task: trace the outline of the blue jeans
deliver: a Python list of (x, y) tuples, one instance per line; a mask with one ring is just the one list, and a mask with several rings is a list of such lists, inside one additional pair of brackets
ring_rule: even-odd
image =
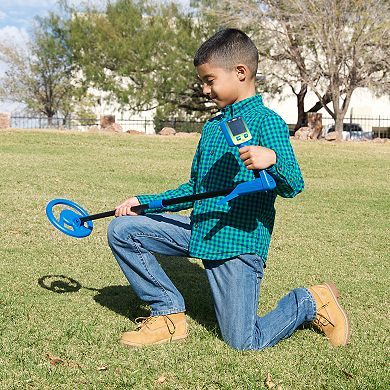
[[(302, 324), (313, 320), (316, 312), (315, 301), (306, 288), (294, 289), (281, 299), (274, 310), (262, 317), (257, 315), (260, 286), (263, 275), (263, 260), (255, 254), (244, 254), (231, 259), (216, 261), (203, 261), (213, 297), (216, 316), (223, 339), (233, 348), (241, 350), (258, 350), (275, 345), (279, 341), (288, 337)], [(137, 296), (151, 306), (151, 316), (181, 312), (185, 311), (184, 299), (157, 261), (154, 253), (172, 256), (189, 256), (189, 243), (191, 235), (191, 223), (188, 217), (175, 214), (152, 214), (145, 216), (125, 216), (114, 219), (108, 227), (108, 242), (118, 263)]]

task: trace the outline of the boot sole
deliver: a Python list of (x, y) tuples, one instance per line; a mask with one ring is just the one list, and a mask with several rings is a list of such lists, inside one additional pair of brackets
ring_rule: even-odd
[(342, 345), (345, 345), (349, 343), (350, 337), (350, 324), (349, 319), (345, 311), (338, 301), (339, 296), (340, 298), (340, 293), (338, 289), (334, 283), (328, 282), (330, 283), (324, 283), (324, 285), (328, 288), (332, 295), (335, 301), (337, 306), (343, 315), (346, 324), (346, 328), (344, 342)]
[(136, 343), (130, 343), (123, 340), (119, 340), (119, 343), (123, 345), (128, 347), (139, 348), (145, 346), (159, 345), (162, 344), (173, 342), (184, 342), (188, 335), (186, 334), (187, 335), (173, 337), (172, 339), (166, 339), (162, 340), (152, 343), (148, 344)]

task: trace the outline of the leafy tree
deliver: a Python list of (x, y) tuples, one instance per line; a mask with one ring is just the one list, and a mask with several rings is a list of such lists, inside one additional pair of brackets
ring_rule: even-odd
[(199, 44), (209, 34), (210, 28), (205, 20), (186, 14), (175, 3), (163, 4), (132, 0), (118, 0), (108, 3), (104, 10), (86, 8), (79, 12), (73, 11), (70, 33), (75, 62), (80, 72), (80, 79), (87, 85), (107, 93), (108, 97), (121, 105), (122, 109), (145, 110), (157, 108), (157, 117), (173, 116), (186, 118), (195, 116), (200, 117), (211, 110), (203, 94), (192, 63), (194, 54)]
[[(389, 91), (389, 63), (388, 59), (389, 39), (389, 2), (385, 0), (252, 0), (239, 4), (233, 0), (226, 0), (219, 2), (207, 1), (209, 11), (227, 24), (239, 26), (253, 32), (262, 59), (261, 66), (267, 77), (277, 82), (280, 86), (288, 85), (297, 97), (298, 119), (296, 129), (306, 122), (307, 112), (316, 111), (324, 107), (335, 120), (338, 136), (341, 137), (342, 125), (353, 91), (360, 87), (367, 87), (377, 91)], [(316, 95), (319, 101), (306, 112), (304, 108), (305, 97), (310, 88)], [(333, 111), (328, 105), (332, 101)]]
[(13, 47), (9, 44), (5, 43), (0, 44), (0, 59), (8, 64), (8, 69), (0, 82), (0, 95), (8, 99), (25, 104), (30, 112), (46, 116), (50, 124), (54, 115), (60, 114), (66, 117), (69, 113), (75, 110), (76, 105), (85, 98), (85, 93), (80, 87), (70, 82), (72, 78), (72, 58), (64, 25), (65, 21), (56, 15), (51, 14), (46, 18), (36, 18), (36, 24), (33, 31), (32, 39), (25, 48), (19, 47)]

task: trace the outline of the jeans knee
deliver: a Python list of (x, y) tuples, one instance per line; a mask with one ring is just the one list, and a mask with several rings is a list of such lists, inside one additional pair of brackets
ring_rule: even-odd
[(133, 237), (146, 232), (150, 229), (150, 222), (148, 218), (144, 216), (123, 216), (115, 218), (111, 221), (108, 227), (107, 234), (109, 244), (121, 243), (126, 242), (133, 240)]
[(231, 332), (221, 332), (223, 340), (224, 340), (227, 345), (236, 350), (243, 351), (252, 349), (251, 348), (250, 340), (244, 338), (242, 334), (238, 332), (234, 332), (229, 331)]
[(265, 340), (260, 340), (255, 336), (252, 338), (244, 338), (239, 336), (238, 334), (235, 338), (234, 335), (230, 335), (230, 337), (226, 337), (222, 336), (227, 345), (236, 350), (241, 351), (257, 350), (258, 351), (268, 348), (273, 345), (269, 341)]
[(108, 227), (107, 233), (107, 237), (109, 244), (115, 243), (116, 242), (121, 239), (123, 235), (124, 235), (126, 230), (125, 227), (128, 223), (128, 221), (123, 220), (128, 218), (130, 217), (117, 217), (111, 221)]
[(249, 350), (251, 349), (250, 346), (245, 343), (241, 340), (224, 339), (225, 342), (232, 348), (236, 350), (241, 351)]

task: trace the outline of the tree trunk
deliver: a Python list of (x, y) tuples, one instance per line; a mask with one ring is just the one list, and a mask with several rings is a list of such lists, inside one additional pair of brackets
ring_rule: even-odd
[(340, 109), (339, 99), (337, 102), (333, 101), (334, 107), (335, 121), (336, 141), (340, 141), (343, 139), (342, 135), (343, 127), (343, 123), (350, 101), (353, 92), (353, 88), (350, 88), (346, 93), (344, 100), (342, 102), (341, 107)]
[(342, 133), (343, 129), (343, 125), (344, 115), (343, 115), (339, 112), (340, 113), (336, 113), (335, 123), (336, 141), (342, 141), (343, 137)]
[(304, 101), (307, 91), (307, 85), (305, 84), (301, 89), (298, 94), (296, 94), (297, 98), (298, 118), (297, 123), (294, 130), (297, 131), (299, 128), (308, 126), (308, 114), (317, 112), (327, 104), (331, 102), (332, 100), (331, 94), (327, 92), (323, 95), (322, 99), (317, 102), (307, 111), (304, 110)]
[(307, 114), (304, 109), (304, 101), (307, 91), (307, 85), (303, 84), (301, 87), (300, 91), (296, 95), (297, 99), (298, 119), (294, 129), (296, 131), (305, 126), (307, 122)]

